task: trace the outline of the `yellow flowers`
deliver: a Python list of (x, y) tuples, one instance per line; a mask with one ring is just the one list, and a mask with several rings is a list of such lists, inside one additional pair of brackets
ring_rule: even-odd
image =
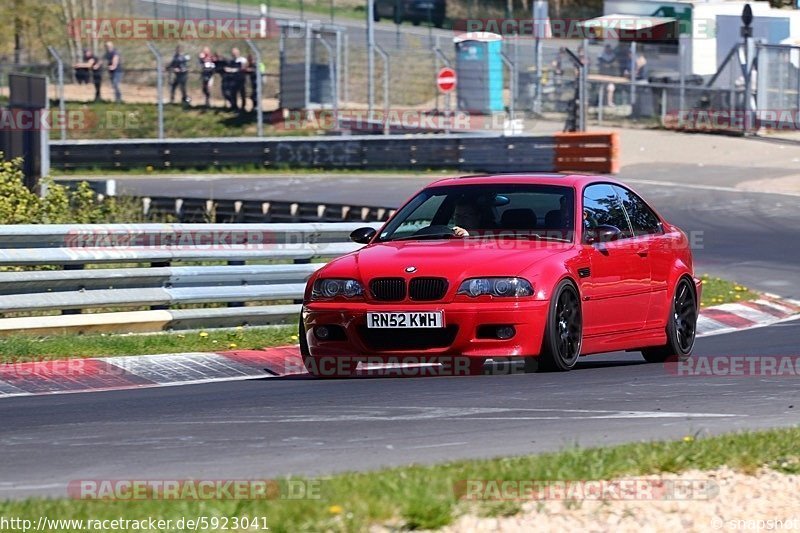
[(292, 335), (291, 338), (291, 340), (296, 341), (299, 339), (298, 335)]
[(208, 337), (210, 335), (207, 332), (203, 331), (202, 330), (199, 334), (199, 338), (200, 337), (204, 339)]
[(682, 441), (685, 443), (689, 443), (694, 442), (695, 439), (694, 436), (689, 435), (682, 437)]
[(239, 346), (235, 343), (230, 343), (228, 347), (232, 349), (235, 348), (236, 348)]
[(329, 513), (337, 515), (342, 513), (343, 512), (343, 508), (339, 505), (333, 505), (328, 508)]

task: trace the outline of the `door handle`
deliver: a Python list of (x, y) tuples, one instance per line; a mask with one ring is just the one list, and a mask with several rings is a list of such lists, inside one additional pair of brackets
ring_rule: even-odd
[(649, 250), (645, 248), (642, 249), (638, 250), (637, 249), (636, 253), (638, 256), (643, 257), (647, 257), (649, 253)]

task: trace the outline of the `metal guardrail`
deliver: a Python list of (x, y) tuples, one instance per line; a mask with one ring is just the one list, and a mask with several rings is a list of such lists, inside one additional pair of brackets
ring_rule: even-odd
[[(493, 136), (469, 134), (421, 135), (362, 135), (342, 137), (268, 138), (220, 138), (165, 140), (51, 141), (51, 167), (64, 170), (89, 169), (133, 169), (151, 166), (155, 169), (219, 167), (243, 165), (256, 165), (265, 169), (302, 168), (375, 170), (382, 169), (454, 169), (464, 171), (508, 172), (565, 170), (556, 165), (556, 147), (564, 142), (563, 134), (547, 136)], [(594, 170), (606, 173), (609, 165), (600, 165)], [(610, 152), (611, 137), (606, 134), (606, 143)], [(597, 139), (605, 134), (592, 132), (592, 138)], [(570, 143), (574, 141), (580, 134), (571, 134)], [(590, 170), (584, 166), (579, 170)]]
[[(332, 258), (357, 249), (358, 245), (347, 241), (350, 232), (365, 223), (306, 224), (210, 224), (12, 225), (0, 226), (0, 335), (15, 332), (41, 333), (64, 332), (118, 332), (273, 324), (295, 319), (301, 308), (296, 302), (302, 297), (306, 279), (323, 263), (310, 261), (321, 258)], [(37, 267), (45, 270), (19, 271), (19, 267)], [(196, 304), (201, 307), (176, 309), (170, 307)], [(172, 262), (201, 262), (173, 266)], [(224, 304), (228, 307), (207, 307), (211, 304)], [(149, 310), (125, 310), (145, 307)]]
[[(394, 213), (395, 208), (303, 201), (294, 202), (284, 201), (212, 199), (200, 198), (142, 197), (142, 211), (145, 216), (152, 218), (168, 215), (178, 222), (189, 223), (205, 223), (209, 222), (228, 223), (262, 223), (337, 222), (384, 222)], [(109, 188), (104, 183), (96, 181), (92, 185), (100, 195)]]

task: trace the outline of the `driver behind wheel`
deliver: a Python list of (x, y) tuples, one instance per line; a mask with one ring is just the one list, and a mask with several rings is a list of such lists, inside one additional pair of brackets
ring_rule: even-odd
[(480, 209), (475, 201), (472, 201), (466, 198), (460, 198), (457, 202), (454, 209), (453, 218), (455, 225), (453, 228), (454, 235), (460, 237), (466, 237), (470, 235), (469, 230), (476, 231), (480, 228), (481, 214)]

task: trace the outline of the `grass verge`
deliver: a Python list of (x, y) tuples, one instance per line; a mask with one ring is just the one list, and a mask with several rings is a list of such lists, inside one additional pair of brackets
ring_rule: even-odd
[(18, 335), (0, 338), (0, 363), (8, 363), (73, 358), (190, 352), (207, 352), (233, 350), (260, 349), (265, 347), (292, 344), (297, 342), (297, 327), (293, 325), (273, 327), (254, 327), (230, 329), (210, 329), (206, 331), (177, 332), (148, 334), (110, 335), (95, 334), (78, 336), (74, 335), (64, 335), (37, 337)]
[[(746, 472), (752, 472), (764, 465), (786, 473), (792, 473), (800, 455), (796, 444), (800, 436), (800, 427), (759, 432), (733, 434), (701, 439), (689, 435), (678, 441), (635, 443), (612, 447), (583, 449), (572, 448), (556, 453), (485, 460), (462, 461), (427, 467), (415, 466), (363, 473), (349, 473), (316, 480), (297, 478), (279, 480), (281, 487), (280, 495), (268, 500), (188, 500), (96, 501), (65, 499), (32, 499), (0, 502), (0, 515), (37, 521), (39, 516), (58, 517), (62, 519), (139, 519), (151, 517), (176, 520), (201, 516), (231, 520), (235, 517), (262, 518), (272, 532), (315, 531), (361, 531), (375, 524), (385, 524), (391, 529), (435, 529), (448, 524), (458, 515), (467, 512), (486, 514), (514, 514), (518, 509), (505, 502), (464, 502), (454, 488), (462, 486), (465, 480), (527, 480), (545, 481), (610, 479), (622, 476), (648, 475), (692, 469), (710, 469), (725, 465)], [(289, 499), (287, 491), (290, 484), (294, 487), (314, 487), (311, 498)], [(59, 531), (80, 531), (66, 527)]]
[[(137, 139), (157, 137), (157, 106), (153, 103), (115, 103), (111, 102), (85, 103), (68, 101), (66, 104), (67, 116), (79, 117), (68, 124), (68, 139), (75, 140), (118, 139), (132, 138)], [(255, 112), (238, 113), (218, 107), (208, 108), (196, 106), (184, 110), (181, 105), (164, 105), (165, 138), (230, 137), (253, 136), (257, 134), (257, 120)], [(265, 136), (303, 136), (317, 134), (316, 130), (295, 128), (288, 129), (268, 123), (269, 113), (265, 116), (264, 132)], [(51, 128), (50, 139), (60, 139), (60, 128)], [(57, 106), (57, 101), (50, 104)]]
[(759, 294), (740, 284), (717, 277), (713, 277), (708, 274), (703, 274), (701, 278), (703, 282), (702, 289), (701, 307), (705, 307), (729, 303), (751, 300), (758, 298)]

